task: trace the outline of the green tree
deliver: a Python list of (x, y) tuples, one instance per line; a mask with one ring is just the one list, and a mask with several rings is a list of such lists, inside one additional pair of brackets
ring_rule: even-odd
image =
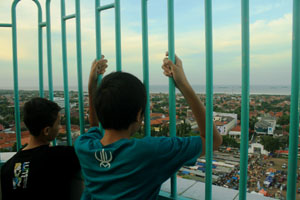
[(258, 121), (256, 117), (252, 116), (249, 120), (249, 128), (252, 130), (254, 130), (255, 123)]
[(224, 135), (226, 136), (223, 136), (223, 144), (221, 145), (229, 147), (239, 148), (240, 144), (239, 146), (239, 142), (238, 144), (235, 139), (228, 136), (228, 135)]
[(268, 151), (273, 153), (280, 148), (280, 142), (278, 138), (274, 138), (271, 136), (263, 136), (261, 142), (265, 149)]
[(182, 124), (178, 125), (176, 131), (176, 135), (180, 137), (185, 137), (189, 136), (191, 131), (191, 127), (190, 124), (186, 124), (185, 122)]
[(290, 116), (285, 114), (277, 120), (277, 123), (281, 125), (288, 125), (290, 120)]
[(79, 119), (78, 117), (71, 117), (70, 122), (71, 120), (71, 124), (75, 125), (79, 125), (80, 124)]
[(237, 115), (237, 119), (240, 120), (241, 120), (241, 106), (240, 106), (238, 107), (234, 110), (235, 115), (236, 113)]
[(284, 149), (288, 147), (289, 145), (289, 136), (286, 135), (278, 138), (279, 142), (279, 144), (280, 148)]

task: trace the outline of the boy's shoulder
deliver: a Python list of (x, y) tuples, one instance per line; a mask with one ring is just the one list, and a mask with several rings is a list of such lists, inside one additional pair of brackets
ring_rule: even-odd
[(3, 166), (7, 164), (8, 163), (21, 161), (22, 162), (24, 160), (31, 160), (32, 158), (37, 159), (41, 158), (46, 159), (48, 158), (46, 157), (57, 157), (55, 156), (63, 157), (67, 157), (75, 155), (75, 152), (74, 147), (70, 146), (61, 146), (63, 145), (49, 147), (48, 145), (43, 145), (32, 149), (24, 150), (20, 150), (8, 160), (7, 161)]

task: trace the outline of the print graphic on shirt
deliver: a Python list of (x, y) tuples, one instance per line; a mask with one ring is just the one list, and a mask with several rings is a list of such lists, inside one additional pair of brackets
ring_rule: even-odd
[[(103, 148), (102, 151), (96, 151), (95, 153), (95, 157), (100, 163), (100, 167), (109, 168), (110, 168), (110, 162), (112, 161), (113, 157), (111, 152), (109, 150), (109, 155), (110, 155), (108, 158), (107, 152), (103, 151), (105, 150)], [(98, 156), (97, 154), (99, 154), (99, 158)]]
[(31, 162), (26, 162), (22, 163), (15, 163), (14, 170), (13, 185), (13, 189), (23, 188), (23, 189), (27, 188), (27, 184), (29, 171), (29, 163)]

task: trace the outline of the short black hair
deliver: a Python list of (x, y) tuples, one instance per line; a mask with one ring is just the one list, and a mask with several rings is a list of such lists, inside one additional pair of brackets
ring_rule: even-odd
[(23, 110), (24, 110), (24, 122), (26, 126), (32, 135), (37, 136), (39, 136), (42, 130), (43, 129), (48, 126), (53, 126), (53, 125), (57, 119), (59, 111), (61, 110), (57, 103), (51, 101), (43, 98), (37, 97), (36, 98), (32, 98), (32, 99), (25, 103)]
[(124, 72), (114, 72), (104, 77), (94, 97), (94, 106), (99, 120), (103, 128), (106, 129), (124, 130), (128, 129), (129, 125), (137, 120), (136, 118), (139, 111), (142, 110), (142, 114), (144, 114), (147, 99), (146, 96), (146, 92), (144, 84), (136, 77), (134, 75)]

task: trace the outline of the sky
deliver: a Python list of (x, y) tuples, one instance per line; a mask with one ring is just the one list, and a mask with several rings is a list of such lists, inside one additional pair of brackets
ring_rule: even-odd
[[(291, 85), (292, 35), (292, 0), (250, 0), (250, 85), (272, 85), (287, 86)], [(213, 24), (213, 81), (215, 85), (241, 85), (241, 5), (239, 0), (212, 0)], [(175, 10), (175, 52), (182, 59), (185, 72), (192, 85), (205, 85), (205, 33), (204, 0), (174, 0)], [(30, 0), (23, 0), (18, 3), (17, 9), (18, 65), (19, 89), (38, 89), (38, 49), (37, 6)], [(133, 74), (143, 80), (142, 60), (141, 0), (121, 0), (121, 22), (122, 70)], [(149, 62), (150, 85), (168, 85), (168, 80), (162, 73), (161, 64), (168, 46), (167, 39), (167, 1), (157, 0), (148, 0)], [(94, 8), (94, 1), (81, 0), (82, 75), (84, 88), (86, 90), (91, 63), (96, 58)], [(60, 8), (60, 0), (51, 0), (51, 11), (53, 80), (54, 90), (60, 90), (63, 85), (62, 50), (61, 37)], [(13, 88), (12, 42), (11, 37), (11, 28), (0, 28), (0, 89)], [(115, 53), (114, 9), (103, 11), (101, 17), (102, 52), (108, 60), (109, 66), (106, 73), (116, 71)], [(76, 40), (75, 20), (67, 20), (68, 77), (69, 87), (77, 88)], [(12, 0), (0, 0), (0, 23), (11, 23), (10, 12)], [(48, 88), (46, 37), (45, 28), (43, 34), (44, 89)], [(75, 4), (73, 0), (66, 0), (66, 14), (74, 14)], [(45, 20), (45, 0), (40, 0), (43, 12), (43, 20)], [(100, 4), (104, 5), (113, 2), (112, 0), (102, 0)]]

